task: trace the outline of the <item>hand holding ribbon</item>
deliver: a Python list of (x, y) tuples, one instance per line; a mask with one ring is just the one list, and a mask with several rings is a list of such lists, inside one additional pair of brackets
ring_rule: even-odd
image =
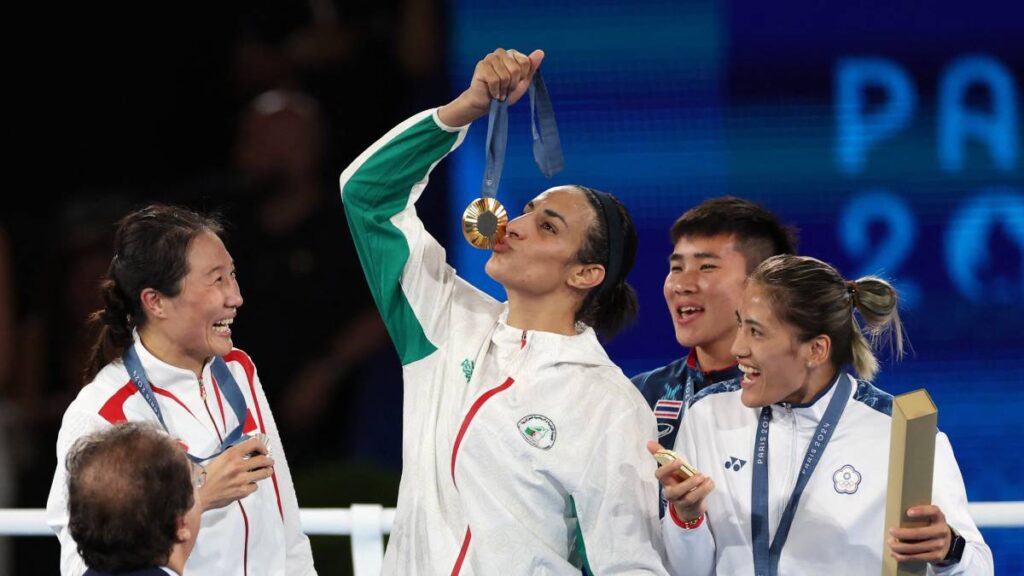
[(544, 55), (539, 49), (527, 57), (517, 51), (497, 49), (478, 63), (469, 88), (452, 103), (440, 109), (437, 114), (443, 123), (460, 125), (482, 116), (485, 100), (489, 113), (486, 143), (486, 163), (480, 198), (467, 207), (463, 216), (463, 231), (466, 238), (474, 247), (485, 249), (490, 248), (504, 233), (507, 217), (505, 210), (495, 198), (503, 169), (507, 141), (508, 123), (508, 106), (515, 103), (528, 91), (530, 95), (531, 113), (531, 130), (534, 158), (541, 171), (547, 178), (562, 170), (564, 161), (550, 97), (538, 67)]
[(528, 57), (515, 50), (507, 51), (499, 48), (478, 62), (468, 88), (454, 100), (438, 110), (438, 116), (445, 125), (456, 127), (466, 125), (487, 114), (491, 107), (491, 100), (505, 101), (509, 104), (515, 104), (529, 89), (544, 57), (544, 52), (536, 49)]

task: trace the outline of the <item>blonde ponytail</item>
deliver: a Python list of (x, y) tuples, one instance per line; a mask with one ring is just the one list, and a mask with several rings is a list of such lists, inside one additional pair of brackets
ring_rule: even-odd
[(898, 313), (898, 293), (890, 283), (878, 277), (869, 276), (847, 283), (854, 308), (859, 313), (867, 328), (867, 338), (855, 317), (851, 321), (852, 337), (853, 367), (861, 378), (871, 381), (878, 372), (879, 364), (874, 352), (879, 344), (887, 340), (894, 349), (894, 356), (897, 360), (902, 358), (904, 350), (902, 322)]
[[(865, 277), (853, 282), (846, 281), (831, 265), (811, 257), (787, 255), (770, 257), (760, 264), (750, 276), (750, 282), (758, 284), (771, 293), (772, 310), (785, 322), (795, 328), (800, 341), (805, 342), (819, 335), (826, 335), (832, 340), (831, 361), (838, 370), (851, 365), (862, 380), (872, 380), (879, 372), (879, 363), (874, 353), (877, 343), (890, 337), (897, 360), (903, 356), (903, 329), (898, 313), (898, 294), (891, 284), (877, 277)], [(857, 312), (867, 327), (866, 336), (857, 319)]]

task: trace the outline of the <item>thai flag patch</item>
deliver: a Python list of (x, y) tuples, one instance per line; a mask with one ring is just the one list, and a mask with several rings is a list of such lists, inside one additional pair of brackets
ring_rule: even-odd
[(656, 403), (654, 409), (654, 415), (660, 419), (672, 419), (674, 420), (679, 418), (683, 407), (683, 402), (679, 400), (660, 399)]

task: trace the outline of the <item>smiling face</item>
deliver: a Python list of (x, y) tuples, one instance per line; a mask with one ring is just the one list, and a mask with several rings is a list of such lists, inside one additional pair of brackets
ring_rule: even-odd
[(741, 399), (744, 405), (750, 407), (759, 407), (781, 402), (803, 403), (813, 398), (811, 365), (819, 364), (821, 359), (812, 358), (812, 349), (814, 341), (800, 342), (795, 328), (784, 322), (775, 314), (766, 291), (754, 282), (746, 286), (735, 321), (740, 325), (731, 350), (739, 362), (739, 366), (743, 373)]
[(543, 296), (568, 287), (567, 281), (579, 264), (576, 256), (595, 217), (595, 211), (583, 192), (575, 187), (563, 186), (547, 190), (527, 204), (522, 215), (508, 223), (506, 235), (495, 244), (492, 254), (486, 265), (487, 274), (505, 287), (507, 291), (532, 296)]
[(243, 302), (237, 281), (233, 261), (220, 238), (208, 232), (197, 235), (188, 246), (188, 273), (181, 281), (181, 291), (174, 297), (162, 296), (164, 318), (158, 324), (165, 338), (173, 347), (173, 359), (165, 359), (174, 364), (185, 362), (190, 365), (182, 367), (194, 369), (196, 362), (201, 367), (211, 356), (222, 356), (231, 352), (233, 346), (230, 326)]
[(739, 306), (747, 273), (746, 257), (739, 251), (736, 236), (729, 234), (706, 237), (696, 236), (683, 236), (677, 242), (669, 261), (670, 269), (664, 284), (664, 295), (674, 326), (676, 338), (680, 345), (696, 349), (702, 368), (706, 370), (716, 369), (733, 364), (730, 347), (735, 335), (735, 311)]

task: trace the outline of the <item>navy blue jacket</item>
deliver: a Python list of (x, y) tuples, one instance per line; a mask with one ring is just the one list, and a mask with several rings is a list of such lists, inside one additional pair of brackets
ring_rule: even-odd
[(647, 400), (655, 414), (658, 425), (658, 442), (668, 449), (674, 448), (675, 440), (681, 421), (693, 399), (700, 391), (714, 384), (722, 382), (738, 382), (743, 376), (737, 365), (717, 371), (704, 372), (700, 369), (695, 350), (691, 349), (687, 356), (664, 366), (635, 376), (631, 379)]

